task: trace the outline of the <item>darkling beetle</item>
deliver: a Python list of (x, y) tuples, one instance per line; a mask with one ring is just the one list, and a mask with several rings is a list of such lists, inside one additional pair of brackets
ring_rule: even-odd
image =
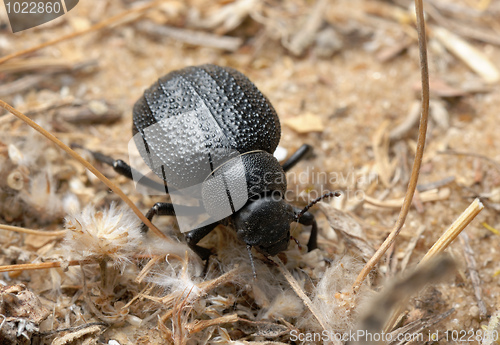
[[(151, 170), (165, 182), (161, 187), (165, 191), (187, 187), (197, 184), (205, 184), (200, 200), (207, 212), (213, 215), (229, 201), (231, 212), (223, 218), (214, 216), (214, 221), (186, 232), (187, 245), (205, 261), (212, 252), (197, 243), (220, 223), (232, 223), (239, 239), (246, 243), (253, 266), (253, 260), (250, 249), (254, 247), (265, 256), (273, 256), (287, 249), (290, 239), (290, 226), (293, 221), (312, 227), (308, 245), (309, 252), (317, 247), (317, 226), (314, 216), (306, 210), (322, 198), (315, 199), (302, 210), (287, 203), (284, 198), (287, 187), (285, 172), (289, 170), (311, 150), (310, 145), (303, 145), (281, 166), (273, 154), (279, 143), (281, 131), (278, 115), (269, 101), (245, 75), (231, 68), (212, 65), (203, 65), (174, 71), (166, 75), (153, 84), (135, 104), (133, 110), (133, 134), (142, 157)], [(113, 167), (115, 171), (129, 178), (133, 179), (133, 168), (121, 160), (116, 160), (96, 152), (92, 152), (96, 159)], [(171, 203), (156, 203), (145, 215), (150, 221), (155, 216), (175, 216), (177, 211), (182, 209)], [(238, 206), (233, 198), (227, 184), (238, 178), (242, 174), (248, 193), (244, 195), (244, 203)], [(213, 188), (207, 183), (207, 172), (197, 163), (208, 157), (210, 168), (209, 175), (219, 172), (224, 178), (224, 190)], [(177, 127), (168, 125), (148, 136), (147, 129), (165, 120), (175, 120)], [(230, 153), (235, 151), (245, 170), (234, 169), (226, 162), (235, 157)], [(155, 163), (151, 157), (153, 150), (160, 158), (160, 164)], [(339, 196), (339, 193), (329, 193), (324, 196)], [(147, 178), (142, 183), (155, 183)], [(231, 157), (215, 157), (219, 154)]]

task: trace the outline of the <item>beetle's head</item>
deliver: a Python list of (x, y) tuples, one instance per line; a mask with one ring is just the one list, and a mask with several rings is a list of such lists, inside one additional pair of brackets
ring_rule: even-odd
[(251, 200), (241, 209), (235, 214), (233, 218), (238, 237), (248, 245), (254, 247), (259, 251), (265, 255), (273, 256), (287, 249), (290, 239), (290, 225), (294, 220), (294, 214), (292, 206), (286, 203), (280, 194), (276, 193), (271, 195), (265, 195)]

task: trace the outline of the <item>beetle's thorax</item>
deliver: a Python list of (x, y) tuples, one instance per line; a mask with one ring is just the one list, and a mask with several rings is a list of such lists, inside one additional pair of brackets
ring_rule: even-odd
[(213, 173), (203, 182), (202, 197), (203, 204), (208, 214), (215, 219), (220, 219), (225, 218), (233, 214), (255, 199), (264, 195), (277, 194), (282, 198), (285, 194), (287, 186), (286, 181), (286, 176), (281, 166), (274, 156), (264, 151), (253, 151), (238, 156), (226, 162), (222, 165), (216, 168)]

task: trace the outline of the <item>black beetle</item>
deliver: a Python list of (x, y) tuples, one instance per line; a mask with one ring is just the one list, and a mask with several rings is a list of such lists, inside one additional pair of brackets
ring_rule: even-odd
[[(312, 226), (308, 247), (309, 251), (317, 247), (317, 225), (313, 215), (306, 210), (321, 198), (310, 203), (305, 209), (301, 210), (288, 204), (284, 199), (287, 186), (285, 173), (310, 151), (310, 146), (304, 145), (281, 166), (273, 155), (279, 143), (281, 132), (279, 119), (271, 103), (245, 75), (231, 68), (212, 65), (202, 65), (171, 72), (154, 83), (135, 104), (133, 112), (133, 131), (135, 143), (142, 157), (151, 170), (164, 182), (161, 187), (172, 196), (173, 190), (186, 190), (196, 185), (201, 187), (186, 194), (199, 198), (199, 207), (209, 215), (209, 219), (186, 234), (187, 244), (203, 259), (208, 259), (211, 251), (196, 244), (220, 223), (230, 221), (237, 232), (237, 236), (246, 244), (249, 251), (252, 246), (265, 255), (275, 255), (287, 248), (290, 240), (290, 223), (295, 222)], [(150, 220), (156, 215), (179, 216), (179, 212), (193, 213), (196, 207), (178, 206), (171, 203), (156, 203), (145, 216)], [(130, 178), (136, 178), (135, 170), (121, 160), (115, 160), (94, 151), (95, 158), (112, 166), (117, 172)], [(141, 182), (153, 186), (155, 182), (145, 176)], [(236, 181), (243, 181), (243, 188), (235, 187)], [(339, 193), (327, 193), (330, 197)]]

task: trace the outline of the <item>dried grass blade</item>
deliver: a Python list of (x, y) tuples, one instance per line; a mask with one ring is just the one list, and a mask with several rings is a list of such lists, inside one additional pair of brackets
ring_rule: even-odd
[(500, 79), (500, 72), (492, 62), (481, 52), (453, 33), (443, 28), (436, 27), (433, 31), (434, 35), (439, 41), (443, 45), (470, 68), (480, 76), (488, 83), (497, 83)]
[(3, 230), (16, 232), (23, 233), (40, 236), (63, 236), (65, 235), (67, 230), (50, 231), (31, 229), (1, 224), (0, 225), (0, 230)]
[(358, 290), (364, 280), (382, 257), (395, 240), (403, 226), (410, 208), (416, 188), (425, 145), (429, 110), (429, 77), (427, 57), (427, 48), (425, 30), (425, 23), (423, 13), (423, 5), (422, 0), (415, 0), (415, 7), (417, 14), (417, 26), (419, 41), (419, 45), (421, 68), (422, 94), (422, 114), (420, 120), (418, 140), (414, 163), (405, 199), (397, 221), (392, 231), (374, 255), (360, 272), (352, 287), (354, 292)]
[(33, 270), (53, 268), (59, 267), (67, 265), (68, 266), (74, 266), (84, 264), (96, 264), (95, 260), (91, 259), (85, 260), (73, 260), (66, 262), (55, 261), (53, 262), (34, 263), (26, 264), (20, 264), (0, 266), (0, 272), (11, 272), (16, 271)]
[(192, 334), (199, 332), (208, 327), (228, 323), (233, 323), (239, 320), (238, 314), (234, 313), (233, 314), (225, 315), (224, 316), (208, 320), (196, 320), (186, 325), (186, 327), (189, 333)]
[(475, 199), (471, 204), (458, 218), (445, 232), (436, 242), (426, 254), (419, 264), (421, 265), (427, 262), (442, 253), (456, 238), (462, 231), (482, 210), (484, 206), (479, 199)]

